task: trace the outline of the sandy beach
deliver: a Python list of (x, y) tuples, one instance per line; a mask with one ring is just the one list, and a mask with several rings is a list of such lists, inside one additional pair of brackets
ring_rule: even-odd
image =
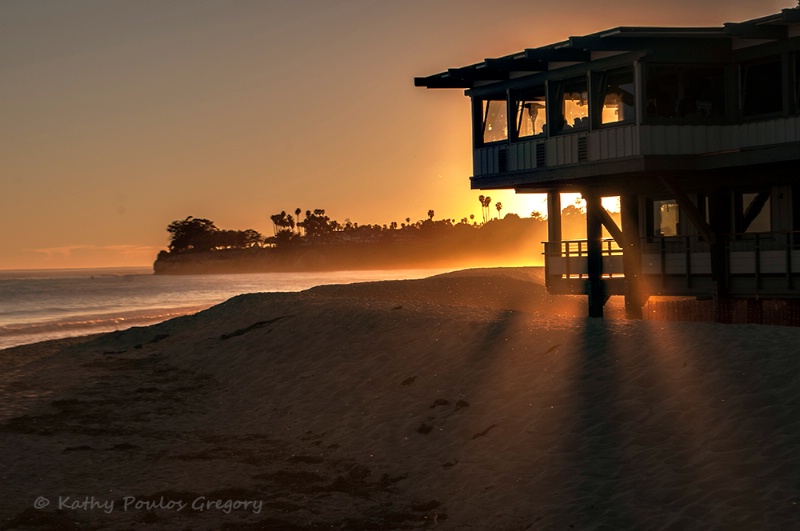
[(36, 344), (0, 351), (0, 480), (0, 524), (5, 529), (402, 529), (571, 530), (800, 529), (800, 327), (623, 320), (620, 303), (612, 302), (605, 320), (586, 318), (583, 298), (547, 296), (539, 267), (464, 271), (424, 279), (321, 287), (302, 292), (242, 295), (195, 315), (117, 333)]

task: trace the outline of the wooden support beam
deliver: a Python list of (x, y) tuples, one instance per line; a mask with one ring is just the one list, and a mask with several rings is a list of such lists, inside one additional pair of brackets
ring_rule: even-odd
[(560, 192), (547, 192), (547, 213), (548, 235), (548, 242), (560, 242), (562, 238), (561, 206)]
[(587, 243), (588, 295), (589, 317), (603, 317), (603, 307), (606, 300), (602, 278), (602, 225), (598, 211), (602, 209), (601, 196), (589, 193), (591, 194), (583, 194), (587, 205)]
[(620, 213), (625, 243), (623, 250), (623, 264), (626, 283), (625, 305), (626, 317), (630, 319), (643, 319), (643, 306), (648, 297), (641, 276), (641, 247), (639, 219), (639, 201), (637, 195), (622, 195), (620, 199)]
[(592, 214), (597, 216), (599, 220), (608, 231), (612, 238), (616, 241), (620, 248), (625, 248), (625, 240), (623, 232), (617, 225), (606, 209), (602, 206), (602, 202), (599, 208)]
[(718, 322), (730, 322), (728, 249), (723, 235), (731, 232), (733, 199), (731, 190), (722, 188), (714, 191), (709, 197), (709, 208), (710, 223), (715, 233), (721, 235), (710, 244), (712, 293), (712, 297), (714, 308), (714, 319)]
[(705, 220), (705, 218), (697, 207), (673, 178), (662, 175), (658, 177), (677, 202), (682, 211), (685, 213), (700, 232), (703, 237), (709, 244), (713, 244), (716, 240), (716, 236), (714, 231)]

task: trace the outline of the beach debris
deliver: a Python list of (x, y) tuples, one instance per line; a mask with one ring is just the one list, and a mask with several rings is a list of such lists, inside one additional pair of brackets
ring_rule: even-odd
[(414, 377), (410, 377), (404, 380), (400, 383), (400, 386), (403, 387), (410, 385), (414, 383), (416, 379), (416, 376), (412, 376)]
[(247, 327), (233, 331), (233, 332), (221, 335), (219, 340), (226, 340), (235, 337), (240, 336), (253, 330), (269, 325), (286, 318), (290, 317), (292, 316), (280, 316), (275, 318), (267, 320), (257, 322)]
[(441, 465), (443, 469), (444, 468), (451, 468), (458, 464), (458, 459), (455, 459), (451, 462), (447, 462)]
[(472, 438), (473, 440), (486, 435), (488, 434), (490, 430), (491, 430), (498, 425), (494, 424), (493, 424), (481, 432), (475, 434)]
[(559, 343), (547, 349), (545, 353), (548, 354), (556, 350), (561, 344)]
[(401, 305), (399, 305), (394, 307), (393, 306), (392, 310), (398, 310), (403, 309), (403, 306)]

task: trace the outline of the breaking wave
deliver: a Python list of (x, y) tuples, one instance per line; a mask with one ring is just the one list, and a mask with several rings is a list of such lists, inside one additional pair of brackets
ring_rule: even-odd
[(146, 310), (130, 311), (110, 314), (76, 315), (64, 318), (35, 322), (9, 324), (0, 326), (0, 349), (30, 343), (33, 337), (36, 341), (128, 329), (134, 326), (149, 325), (165, 321), (177, 317), (194, 313), (208, 308), (210, 304), (199, 306), (191, 306), (172, 308), (151, 308)]

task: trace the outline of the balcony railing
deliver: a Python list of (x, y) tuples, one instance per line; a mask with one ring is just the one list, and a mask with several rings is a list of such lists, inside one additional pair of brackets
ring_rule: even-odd
[(739, 150), (781, 145), (800, 141), (800, 114), (789, 117), (773, 118), (738, 124), (720, 125), (622, 125), (553, 136), (546, 138), (541, 136), (474, 147), (473, 155), (473, 178), (481, 182), (492, 179), (495, 186), (506, 182), (515, 183), (511, 177), (515, 174), (582, 164), (614, 161), (643, 156), (678, 156), (731, 153)]
[[(588, 240), (571, 240), (570, 241), (544, 242), (545, 248), (545, 262), (547, 275), (581, 279), (588, 278)], [(601, 247), (603, 277), (609, 278), (625, 276), (622, 264), (622, 250), (614, 239), (603, 239)]]
[[(794, 292), (796, 277), (800, 278), (800, 232), (770, 232), (759, 233), (733, 234), (726, 236), (726, 275), (731, 293), (741, 295), (800, 295)], [(665, 294), (707, 294), (711, 288), (711, 254), (709, 244), (695, 236), (646, 238), (640, 241), (641, 261), (641, 275), (651, 292)], [(571, 282), (588, 278), (588, 243), (585, 239), (572, 241), (545, 242), (545, 265), (549, 287), (560, 281)], [(624, 279), (623, 252), (613, 239), (603, 239), (601, 252), (603, 279)]]

